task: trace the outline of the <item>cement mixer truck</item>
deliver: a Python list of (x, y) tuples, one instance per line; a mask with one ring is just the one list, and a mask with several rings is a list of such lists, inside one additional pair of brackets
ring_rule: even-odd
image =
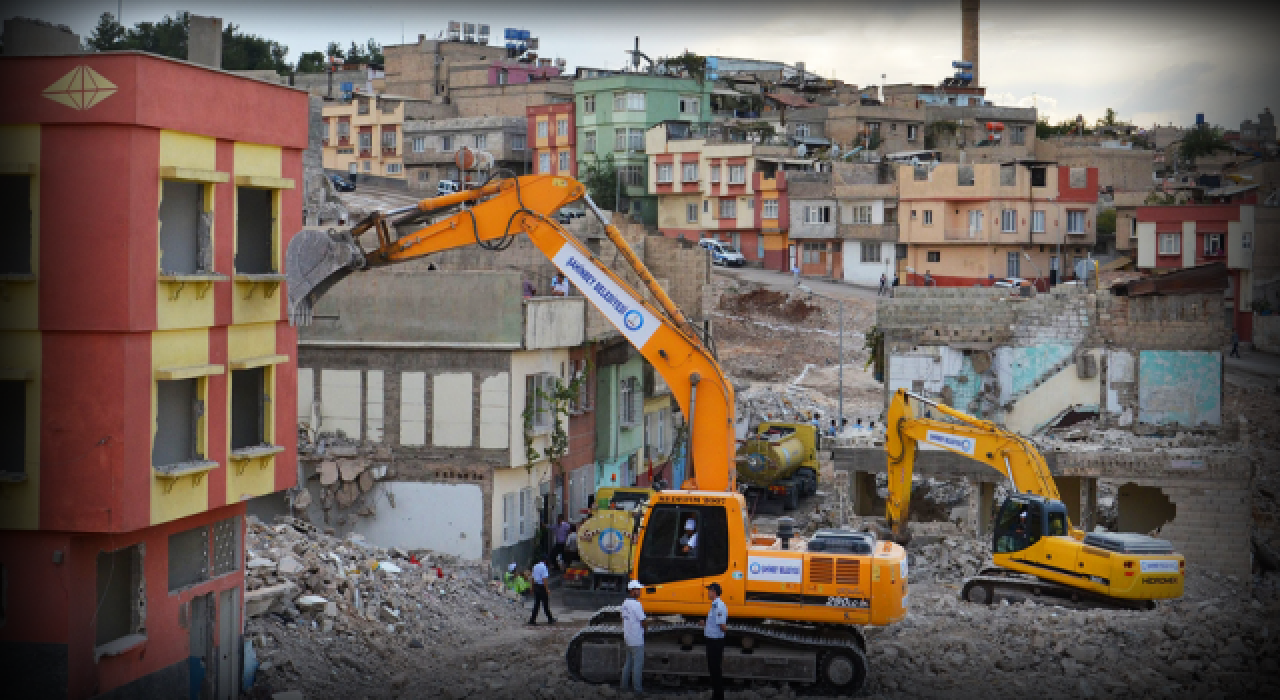
[(772, 504), (780, 504), (783, 510), (793, 510), (798, 507), (799, 499), (816, 493), (819, 469), (817, 450), (817, 427), (807, 423), (765, 421), (760, 423), (738, 448), (736, 459), (738, 481), (746, 486), (747, 502), (754, 502), (756, 509), (767, 508)]

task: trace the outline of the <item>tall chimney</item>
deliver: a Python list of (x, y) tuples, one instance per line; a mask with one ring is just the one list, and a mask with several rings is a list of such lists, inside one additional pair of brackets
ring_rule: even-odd
[(972, 85), (981, 86), (979, 71), (980, 35), (979, 19), (980, 0), (961, 0), (962, 22), (962, 60), (972, 62)]
[(217, 69), (221, 69), (222, 53), (222, 31), (223, 27), (221, 18), (199, 16), (192, 14), (189, 16), (188, 61)]

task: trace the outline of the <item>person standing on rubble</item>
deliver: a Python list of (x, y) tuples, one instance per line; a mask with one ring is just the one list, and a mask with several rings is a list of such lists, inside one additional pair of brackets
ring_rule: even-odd
[(876, 296), (888, 295), (888, 280), (886, 274), (882, 273), (880, 279), (878, 291)]
[(570, 527), (566, 520), (565, 516), (561, 515), (556, 525), (552, 527), (552, 532), (554, 541), (550, 558), (552, 566), (558, 570), (563, 568), (561, 560), (565, 566), (569, 563), (565, 557), (566, 542), (569, 534)]
[(629, 684), (636, 694), (643, 694), (642, 678), (644, 655), (644, 634), (647, 629), (647, 618), (639, 598), (644, 586), (636, 580), (631, 580), (628, 585), (628, 598), (621, 606), (624, 640), (626, 647), (626, 660), (622, 670), (620, 690), (627, 691)]
[(720, 599), (721, 586), (714, 582), (707, 586), (708, 594), (711, 599), (711, 605), (705, 622), (704, 633), (707, 664), (713, 690), (712, 700), (724, 700), (724, 687), (722, 673), (722, 664), (725, 646), (725, 635), (728, 617), (726, 604)]
[(547, 582), (549, 574), (544, 558), (540, 558), (532, 571), (534, 603), (529, 625), (536, 625), (536, 619), (540, 605), (545, 613), (549, 624), (555, 625), (555, 621), (550, 611), (549, 604), (549, 592)]
[(1232, 345), (1229, 357), (1233, 357), (1240, 358), (1239, 349), (1239, 335), (1237, 331), (1233, 330), (1231, 337), (1231, 341)]

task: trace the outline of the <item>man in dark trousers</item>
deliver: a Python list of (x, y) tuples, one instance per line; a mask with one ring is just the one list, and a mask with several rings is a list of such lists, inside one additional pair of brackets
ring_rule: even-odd
[(566, 542), (570, 531), (570, 526), (567, 522), (565, 516), (560, 515), (557, 524), (551, 528), (554, 538), (554, 542), (550, 558), (552, 567), (558, 570), (562, 568), (560, 562), (562, 558), (565, 560), (563, 564), (568, 565), (567, 557), (565, 555)]
[(555, 623), (549, 608), (549, 592), (547, 584), (547, 579), (549, 575), (548, 569), (544, 560), (540, 558), (532, 570), (532, 578), (534, 598), (533, 610), (528, 624), (535, 625), (540, 604), (550, 625)]
[(711, 605), (706, 620), (704, 631), (707, 665), (713, 689), (712, 700), (724, 700), (724, 687), (722, 673), (722, 663), (725, 646), (725, 634), (727, 627), (727, 607), (720, 597), (722, 591), (719, 584), (713, 582), (707, 586), (708, 594), (711, 599)]
[(1232, 345), (1229, 357), (1233, 357), (1240, 358), (1239, 349), (1239, 336), (1237, 331), (1233, 330), (1231, 337), (1231, 341)]

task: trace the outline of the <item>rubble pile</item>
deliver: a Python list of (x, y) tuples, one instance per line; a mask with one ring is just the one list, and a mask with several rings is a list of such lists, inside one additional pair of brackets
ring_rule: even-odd
[(258, 681), (277, 691), (294, 688), (305, 680), (309, 696), (323, 687), (356, 687), (342, 684), (394, 685), (397, 678), (419, 664), (421, 656), (441, 647), (456, 647), (518, 625), (523, 613), (521, 602), (489, 578), (487, 566), (461, 562), (450, 556), (424, 551), (409, 552), (367, 545), (357, 533), (339, 539), (299, 520), (281, 517), (276, 525), (265, 525), (250, 517), (247, 533), (245, 610), (248, 621), (246, 630), (261, 663)]
[(912, 523), (912, 538), (907, 547), (910, 582), (956, 583), (976, 574), (984, 566), (991, 562), (991, 550), (988, 542), (961, 536), (957, 529), (954, 535), (930, 534), (919, 533), (919, 525), (952, 525), (948, 523)]

